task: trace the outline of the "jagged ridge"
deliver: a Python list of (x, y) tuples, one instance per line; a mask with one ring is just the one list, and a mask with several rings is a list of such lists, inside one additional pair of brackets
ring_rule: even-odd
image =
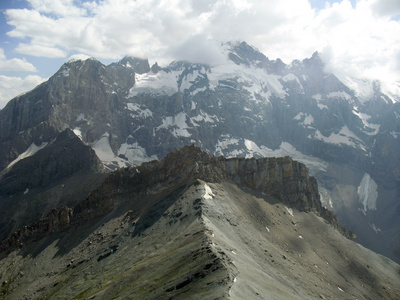
[(324, 218), (346, 237), (354, 239), (355, 235), (350, 231), (340, 225), (336, 217), (329, 211), (322, 207), (315, 178), (308, 175), (308, 171), (305, 165), (293, 160), (289, 157), (253, 159), (216, 157), (192, 145), (170, 153), (163, 160), (145, 163), (138, 167), (124, 168), (113, 172), (108, 176), (100, 187), (94, 191), (83, 201), (79, 203), (72, 209), (64, 207), (60, 210), (52, 210), (44, 219), (29, 226), (25, 226), (2, 243), (0, 249), (4, 250), (17, 246), (21, 246), (24, 241), (32, 239), (36, 240), (51, 233), (67, 229), (106, 214), (127, 201), (138, 201), (145, 195), (152, 195), (170, 192), (184, 186), (192, 184), (199, 179), (209, 182), (219, 183), (225, 181), (233, 182), (240, 186), (264, 193), (277, 198), (285, 204), (302, 211), (312, 211)]

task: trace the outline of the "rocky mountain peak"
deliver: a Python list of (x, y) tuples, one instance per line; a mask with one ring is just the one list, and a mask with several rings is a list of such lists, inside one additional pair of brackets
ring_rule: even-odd
[[(47, 187), (77, 172), (93, 172), (100, 173), (104, 172), (104, 167), (92, 149), (86, 145), (75, 135), (73, 131), (68, 128), (56, 137), (49, 145), (43, 144), (42, 149), (37, 151), (34, 155), (18, 161), (5, 171), (1, 177), (2, 182), (0, 193), (13, 195), (19, 192), (22, 193), (26, 190), (31, 190), (40, 187)], [(30, 176), (22, 176), (29, 171)]]
[(70, 75), (77, 75), (81, 73), (89, 72), (93, 72), (95, 70), (102, 67), (102, 63), (98, 60), (95, 58), (89, 58), (85, 59), (72, 59), (63, 64), (60, 68), (52, 77), (52, 78), (57, 77), (67, 77)]
[(269, 62), (268, 58), (263, 54), (261, 53), (255, 48), (249, 45), (245, 42), (236, 43), (229, 43), (230, 47), (229, 58), (231, 60), (238, 65), (242, 64), (248, 66), (256, 64), (264, 63), (264, 64)]
[(162, 69), (158, 64), (156, 61), (151, 67), (151, 71), (154, 73), (156, 73), (162, 70)]
[(119, 64), (129, 68), (131, 68), (136, 72), (134, 73), (142, 74), (146, 73), (150, 71), (150, 67), (149, 63), (147, 59), (140, 58), (129, 56), (125, 56), (119, 63)]
[(317, 51), (316, 51), (312, 54), (311, 58), (307, 59), (308, 58), (304, 59), (304, 62), (312, 64), (320, 65), (320, 66), (324, 65), (323, 61), (322, 60), (319, 52)]

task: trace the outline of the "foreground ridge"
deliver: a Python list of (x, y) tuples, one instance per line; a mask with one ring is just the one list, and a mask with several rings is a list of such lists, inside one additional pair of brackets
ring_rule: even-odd
[(305, 212), (311, 211), (322, 217), (331, 224), (346, 237), (355, 240), (355, 234), (341, 225), (334, 214), (321, 205), (316, 179), (308, 175), (308, 171), (305, 165), (293, 160), (289, 157), (250, 159), (216, 157), (193, 145), (189, 145), (170, 153), (162, 160), (144, 163), (139, 167), (128, 167), (112, 172), (99, 188), (95, 190), (85, 199), (72, 208), (64, 207), (58, 210), (53, 208), (42, 220), (23, 227), (1, 243), (0, 250), (21, 246), (24, 241), (31, 239), (36, 240), (53, 233), (62, 231), (110, 212), (122, 203), (147, 194), (155, 194), (180, 187), (199, 180), (217, 183), (224, 181), (230, 181), (254, 191), (262, 192), (278, 199), (284, 204)]
[(395, 299), (399, 297), (400, 266), (346, 238), (337, 231), (349, 234), (320, 204), (316, 180), (309, 176), (306, 167), (288, 157), (278, 158), (252, 159), (215, 157), (195, 146), (187, 146), (169, 154), (162, 160), (145, 163), (138, 167), (124, 168), (110, 173), (99, 187), (92, 191), (87, 198), (71, 208), (52, 209), (41, 221), (22, 228), (1, 244), (0, 261), (0, 297), (7, 299), (172, 299), (255, 299), (259, 298), (280, 299), (325, 299), (329, 297), (351, 299)]

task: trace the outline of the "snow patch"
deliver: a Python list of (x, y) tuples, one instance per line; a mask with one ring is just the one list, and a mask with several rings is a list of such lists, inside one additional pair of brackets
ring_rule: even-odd
[(321, 94), (316, 94), (311, 97), (317, 101), (317, 105), (320, 110), (322, 110), (326, 108), (327, 110), (328, 108), (328, 106), (324, 104), (321, 103), (322, 99), (322, 98)]
[(141, 93), (145, 93), (166, 95), (170, 96), (177, 92), (178, 92), (178, 84), (177, 82), (179, 74), (177, 71), (169, 72), (161, 71), (156, 73), (151, 72), (142, 74), (136, 74), (135, 79), (135, 85), (130, 89), (129, 94), (127, 98), (133, 97)]
[(29, 194), (29, 188), (26, 188), (26, 189), (23, 194), (26, 195), (28, 192)]
[(374, 135), (378, 134), (380, 129), (380, 125), (378, 124), (369, 123), (368, 121), (371, 117), (370, 115), (363, 113), (360, 112), (355, 109), (354, 108), (352, 112), (362, 120), (364, 127), (365, 127), (373, 131), (371, 131), (363, 132), (369, 135)]
[(47, 142), (43, 142), (40, 146), (38, 146), (34, 143), (32, 143), (29, 147), (7, 166), (7, 169), (11, 168), (12, 166), (21, 160), (34, 155), (35, 154), (40, 150), (44, 148), (48, 143)]
[(170, 132), (176, 137), (189, 137), (192, 135), (186, 130), (189, 128), (186, 122), (186, 113), (182, 112), (180, 113), (179, 113), (175, 116), (164, 117), (162, 120), (162, 124), (156, 128), (158, 130), (162, 128), (168, 129), (172, 131)]
[(81, 128), (79, 127), (75, 127), (73, 130), (74, 134), (80, 138), (82, 141), (82, 135)]
[(357, 191), (358, 193), (359, 198), (359, 202), (363, 205), (363, 213), (366, 214), (367, 210), (376, 210), (376, 204), (378, 196), (377, 186), (376, 182), (372, 179), (368, 173), (365, 173), (361, 181)]
[(207, 90), (207, 89), (206, 85), (205, 87), (195, 89), (195, 90), (190, 92), (190, 95), (193, 96), (200, 92), (203, 92)]
[(289, 214), (290, 216), (294, 216), (292, 208), (287, 208), (289, 207), (284, 206), (286, 210)]
[(340, 92), (332, 92), (328, 94), (327, 93), (327, 98), (339, 98), (344, 99), (350, 101), (352, 98), (349, 94), (343, 91), (338, 91)]
[(246, 155), (246, 158), (249, 158), (254, 157), (254, 154), (258, 154), (263, 156), (267, 156), (266, 155), (262, 155), (266, 153), (266, 151), (270, 150), (270, 149), (264, 146), (261, 146), (261, 148), (254, 142), (250, 140), (245, 139), (244, 144), (245, 142), (245, 146), (250, 153)]
[(285, 82), (292, 81), (296, 81), (300, 84), (298, 77), (292, 73), (290, 73), (282, 77), (282, 80)]
[(391, 131), (390, 133), (393, 137), (393, 138), (397, 139), (400, 133), (399, 132)]
[(92, 144), (92, 147), (96, 154), (105, 166), (111, 165), (115, 166), (116, 165), (119, 167), (125, 167), (128, 165), (127, 161), (115, 155), (111, 148), (109, 141), (110, 136), (108, 132), (105, 132), (101, 137), (99, 140)]
[(81, 113), (77, 116), (76, 121), (76, 122), (85, 121), (86, 121), (84, 113)]
[(320, 184), (318, 187), (318, 190), (321, 197), (321, 203), (324, 207), (332, 210), (334, 208), (332, 198), (329, 191), (321, 186)]
[(302, 121), (298, 123), (306, 127), (309, 127), (313, 124), (314, 120), (313, 116), (311, 114), (300, 112), (294, 117), (294, 121), (295, 120), (301, 121), (300, 120)]
[(278, 149), (274, 150), (262, 145), (259, 147), (257, 144), (250, 140), (245, 140), (245, 145), (249, 153), (246, 156), (247, 158), (254, 157), (254, 155), (258, 155), (262, 157), (277, 157), (290, 156), (295, 160), (305, 164), (309, 169), (311, 174), (314, 174), (319, 171), (326, 171), (328, 166), (327, 163), (315, 157), (309, 156), (302, 153), (289, 143), (283, 141)]
[(127, 109), (134, 112), (139, 115), (135, 115), (131, 114), (132, 117), (137, 117), (144, 118), (153, 117), (153, 113), (148, 109), (147, 108), (145, 109), (140, 108), (140, 107), (138, 104), (134, 103), (127, 103)]
[[(277, 96), (283, 98), (286, 94), (280, 81), (279, 82), (280, 77), (276, 75), (270, 74), (264, 69), (253, 66), (245, 67), (242, 65), (237, 65), (230, 60), (228, 63), (219, 65), (213, 68), (211, 72), (207, 76), (209, 80), (211, 89), (215, 89), (219, 86), (222, 86), (221, 81), (232, 79), (238, 82), (241, 87), (249, 92), (252, 100), (257, 101), (256, 95), (260, 96), (267, 101), (272, 94)], [(231, 88), (231, 86), (225, 86)]]
[(312, 96), (312, 98), (318, 101), (321, 101), (322, 99), (322, 98), (321, 94), (316, 94)]
[(62, 74), (64, 77), (68, 77), (69, 76), (70, 68), (71, 67), (66, 67), (62, 70)]
[(364, 102), (370, 99), (373, 95), (374, 94), (373, 85), (372, 81), (371, 81), (367, 79), (362, 79), (350, 77), (346, 77), (342, 78), (338, 78), (347, 86), (351, 89), (355, 91), (360, 101)]
[(291, 81), (295, 81), (298, 85), (303, 93), (304, 93), (304, 89), (299, 79), (295, 74), (291, 73), (288, 74), (282, 77), (282, 81), (287, 82)]
[(152, 160), (156, 160), (158, 159), (156, 155), (148, 156), (145, 149), (142, 147), (136, 142), (131, 144), (125, 143), (121, 144), (121, 145), (118, 151), (118, 155), (123, 155), (127, 158), (129, 162), (136, 166), (137, 166), (143, 163), (143, 162), (147, 162)]
[(216, 197), (215, 196), (210, 187), (206, 184), (204, 184), (205, 194), (204, 192), (203, 198), (207, 200), (210, 200), (214, 198), (212, 197)]
[(381, 229), (378, 227), (373, 223), (371, 224), (370, 225), (375, 232), (375, 233), (379, 234), (377, 233), (381, 232)]
[(345, 125), (338, 133), (331, 133), (329, 137), (324, 136), (319, 130), (316, 130), (315, 133), (309, 135), (308, 137), (309, 139), (313, 139), (320, 140), (326, 143), (337, 144), (344, 144), (355, 148), (360, 145), (360, 148), (364, 149), (362, 141)]
[(91, 59), (96, 60), (96, 59), (89, 56), (85, 54), (75, 54), (69, 57), (71, 58), (68, 59), (68, 63), (80, 61), (86, 61), (87, 59)]
[(193, 70), (193, 73), (189, 73), (185, 76), (183, 77), (181, 82), (180, 85), (179, 90), (182, 91), (183, 91), (190, 88), (193, 84), (194, 83), (196, 78), (201, 76), (199, 70)]
[(232, 146), (235, 145), (239, 145), (239, 139), (234, 138), (229, 135), (222, 135), (221, 138), (221, 140), (218, 140), (217, 144), (215, 146), (215, 155), (219, 155), (224, 156), (228, 158), (236, 156), (239, 154), (237, 150), (234, 150), (230, 153), (226, 153), (226, 150)]
[(211, 116), (202, 110), (200, 110), (200, 114), (194, 117), (190, 118), (191, 122), (196, 126), (201, 126), (196, 123), (196, 122), (200, 122), (213, 123), (216, 121), (217, 122), (219, 121), (218, 117), (215, 115)]

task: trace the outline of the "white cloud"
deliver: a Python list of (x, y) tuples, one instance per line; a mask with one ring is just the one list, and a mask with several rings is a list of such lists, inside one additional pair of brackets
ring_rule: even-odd
[(29, 44), (21, 43), (16, 47), (16, 51), (19, 53), (34, 56), (53, 58), (65, 57), (66, 56), (66, 52), (58, 48), (54, 47), (34, 44)]
[(400, 81), (399, 59), (400, 47), (400, 21), (396, 18), (400, 12), (400, 1), (386, 0), (358, 0), (354, 6), (349, 0), (339, 1), (331, 5), (327, 1), (324, 8), (318, 10), (311, 7), (310, 1), (302, 0), (259, 1), (255, 0), (135, 0), (107, 0), (96, 2), (81, 2), (70, 0), (29, 0), (32, 9), (21, 9), (6, 10), (8, 24), (15, 28), (7, 34), (11, 37), (20, 38), (24, 41), (15, 49), (21, 53), (49, 57), (65, 57), (71, 52), (82, 52), (100, 59), (117, 59), (127, 54), (162, 61), (177, 59), (179, 55), (188, 60), (210, 61), (214, 62), (219, 59), (212, 41), (243, 40), (256, 47), (271, 59), (281, 58), (288, 64), (291, 60), (310, 57), (315, 50), (321, 51), (330, 71), (346, 75), (374, 77), (392, 83)]
[(29, 4), (31, 5), (33, 9), (43, 13), (53, 14), (59, 16), (70, 16), (83, 15), (86, 13), (85, 9), (80, 8), (75, 6), (73, 0), (28, 0)]
[(0, 48), (0, 71), (22, 71), (35, 72), (37, 71), (35, 67), (30, 63), (23, 59), (14, 58), (7, 60), (3, 50), (4, 49)]
[(318, 41), (320, 49), (327, 64), (327, 70), (332, 72), (337, 75), (340, 79), (344, 80), (349, 77), (363, 77), (371, 79), (380, 79), (383, 83), (383, 89), (390, 93), (395, 94), (399, 92), (400, 73), (399, 69), (396, 65), (399, 59), (400, 47), (400, 23), (378, 15), (374, 9), (378, 3), (385, 1), (369, 0), (360, 0), (354, 9), (348, 1), (344, 1), (335, 4), (322, 11), (317, 15), (313, 26), (320, 29)]
[(6, 105), (8, 101), (24, 92), (28, 91), (32, 89), (41, 83), (48, 79), (35, 75), (29, 75), (24, 78), (18, 77), (11, 77), (0, 75), (0, 108), (2, 108)]
[(212, 65), (223, 63), (226, 59), (221, 50), (219, 43), (214, 40), (207, 39), (204, 35), (196, 35), (179, 44), (171, 47), (169, 52), (174, 59), (179, 60), (184, 60), (193, 62), (204, 63)]
[(373, 12), (379, 15), (384, 16), (394, 17), (400, 15), (400, 1), (392, 0), (375, 0), (371, 1), (371, 8)]

